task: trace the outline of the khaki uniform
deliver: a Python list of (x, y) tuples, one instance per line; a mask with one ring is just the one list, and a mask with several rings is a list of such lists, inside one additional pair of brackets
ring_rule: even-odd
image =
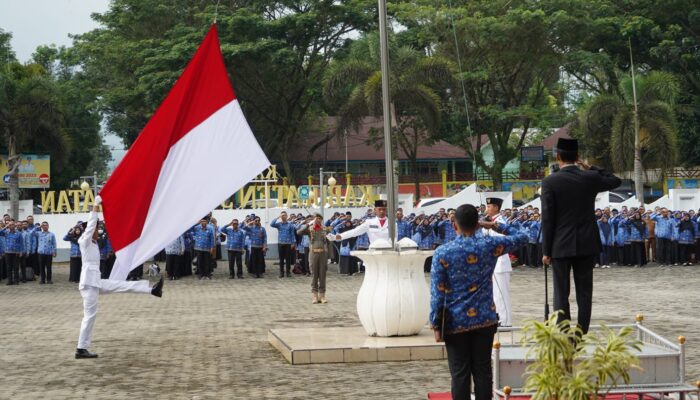
[(327, 254), (328, 240), (326, 236), (330, 229), (326, 227), (318, 231), (313, 230), (310, 225), (305, 225), (296, 232), (299, 234), (304, 234), (309, 235), (310, 239), (309, 253), (310, 270), (312, 277), (312, 281), (311, 285), (312, 293), (317, 294), (324, 295), (326, 291), (326, 275), (328, 267), (328, 258)]

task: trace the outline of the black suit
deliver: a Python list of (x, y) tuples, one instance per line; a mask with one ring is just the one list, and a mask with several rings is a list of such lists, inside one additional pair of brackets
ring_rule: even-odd
[(620, 179), (605, 170), (592, 167), (588, 170), (581, 170), (575, 166), (567, 166), (545, 178), (542, 184), (542, 227), (543, 255), (552, 257), (554, 285), (554, 310), (562, 310), (559, 320), (571, 320), (568, 300), (570, 289), (570, 272), (573, 267), (577, 303), (579, 310), (578, 325), (586, 333), (590, 323), (593, 285), (593, 268), (595, 261), (601, 250), (600, 236), (594, 213), (596, 195), (600, 192), (611, 190), (621, 185)]

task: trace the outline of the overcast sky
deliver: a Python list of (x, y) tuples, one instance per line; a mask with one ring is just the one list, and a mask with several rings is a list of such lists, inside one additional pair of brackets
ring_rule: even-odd
[[(72, 42), (68, 35), (83, 33), (98, 27), (97, 23), (90, 18), (91, 14), (96, 12), (101, 13), (108, 9), (110, 0), (0, 0), (0, 28), (12, 34), (12, 47), (17, 57), (20, 62), (27, 62), (37, 46), (53, 44), (60, 46), (70, 46)], [(113, 160), (110, 167), (114, 167), (123, 156), (122, 143), (120, 139), (112, 135), (106, 135), (105, 142), (114, 149), (113, 154)]]

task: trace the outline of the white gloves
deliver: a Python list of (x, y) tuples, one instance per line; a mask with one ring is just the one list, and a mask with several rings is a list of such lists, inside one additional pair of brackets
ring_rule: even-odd
[(336, 236), (330, 233), (328, 233), (326, 237), (329, 241), (334, 241), (336, 240)]
[(98, 206), (101, 205), (102, 201), (102, 199), (100, 195), (97, 195), (95, 198), (94, 204)]

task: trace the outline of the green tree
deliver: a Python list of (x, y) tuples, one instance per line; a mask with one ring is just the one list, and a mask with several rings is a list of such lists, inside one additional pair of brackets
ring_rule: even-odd
[[(621, 81), (619, 90), (620, 96), (606, 94), (596, 97), (579, 112), (579, 134), (590, 155), (595, 158), (600, 154), (605, 162), (609, 162), (616, 171), (628, 171), (634, 168), (634, 107), (632, 85), (632, 79), (628, 77)], [(642, 164), (644, 169), (655, 168), (667, 169), (675, 166), (677, 158), (677, 130), (673, 108), (680, 91), (678, 80), (672, 74), (655, 71), (643, 76), (638, 76), (636, 80), (639, 116), (640, 138), (642, 153)]]
[(61, 99), (57, 86), (39, 65), (31, 64), (24, 66), (18, 63), (7, 64), (4, 70), (0, 72), (0, 133), (5, 137), (8, 154), (9, 190), (12, 217), (18, 219), (19, 205), (19, 193), (18, 170), (21, 152), (31, 148), (31, 143), (40, 142), (53, 148), (55, 154), (66, 154), (70, 146), (70, 142), (63, 128), (64, 124), (64, 118)]
[[(550, 2), (533, 0), (480, 0), (436, 6), (430, 1), (419, 1), (420, 7), (414, 7), (410, 1), (393, 8), (399, 22), (421, 32), (413, 35), (428, 41), (432, 37), (438, 38), (436, 43), (429, 43), (429, 49), (458, 62), (458, 50), (462, 66), (460, 80), (464, 87), (464, 97), (461, 85), (454, 87), (449, 110), (461, 110), (458, 115), (449, 117), (447, 127), (454, 129), (449, 140), (463, 148), (475, 161), (477, 166), (491, 176), (496, 190), (500, 190), (503, 181), (502, 172), (507, 163), (517, 156), (527, 137), (537, 128), (541, 131), (560, 124), (562, 119), (561, 96), (559, 84), (560, 67), (562, 60), (559, 35), (566, 30), (565, 26), (572, 18), (568, 15), (546, 7)], [(487, 135), (494, 152), (494, 162), (488, 166), (480, 152), (482, 135)], [(466, 123), (465, 97), (470, 113), (470, 124)], [(510, 137), (515, 135), (517, 139), (513, 145)]]
[[(454, 68), (448, 60), (438, 57), (430, 57), (411, 47), (394, 44), (390, 47), (390, 86), (392, 129), (392, 145), (401, 150), (410, 163), (414, 180), (416, 201), (420, 200), (420, 181), (417, 158), (419, 148), (434, 141), (440, 127), (441, 107), (447, 89), (451, 87)], [(324, 96), (329, 104), (336, 105), (340, 122), (336, 128), (340, 131), (351, 128), (357, 129), (364, 116), (382, 116), (382, 94), (378, 36), (371, 35), (354, 43), (347, 58), (335, 61), (330, 66), (324, 80)], [(370, 130), (370, 143), (379, 146), (384, 145), (383, 133), (378, 130)]]
[(97, 107), (97, 93), (83, 71), (76, 67), (75, 53), (73, 49), (59, 48), (52, 46), (39, 46), (32, 56), (32, 61), (40, 66), (47, 72), (57, 87), (61, 99), (63, 116), (63, 129), (71, 143), (76, 144), (70, 147), (66, 153), (58, 153), (51, 147), (38, 140), (31, 141), (28, 145), (34, 150), (48, 152), (52, 157), (52, 186), (58, 188), (66, 188), (73, 181), (82, 175), (91, 175), (95, 172), (101, 178), (106, 178), (107, 170), (107, 164), (111, 158), (110, 150), (103, 142), (100, 123), (102, 118)]
[[(238, 98), (256, 137), (269, 157), (280, 161), (289, 175), (288, 149), (303, 135), (313, 128), (322, 112), (320, 84), (323, 72), (336, 52), (344, 46), (350, 33), (373, 23), (372, 12), (376, 6), (372, 0), (270, 1), (255, 0), (246, 2), (226, 1), (219, 4), (217, 21), (222, 49)], [(98, 91), (100, 107), (106, 118), (108, 129), (122, 138), (127, 146), (131, 144), (186, 65), (214, 18), (215, 4), (207, 2), (148, 0), (114, 0), (106, 13), (95, 16), (102, 27), (80, 36), (75, 44), (83, 69)]]

